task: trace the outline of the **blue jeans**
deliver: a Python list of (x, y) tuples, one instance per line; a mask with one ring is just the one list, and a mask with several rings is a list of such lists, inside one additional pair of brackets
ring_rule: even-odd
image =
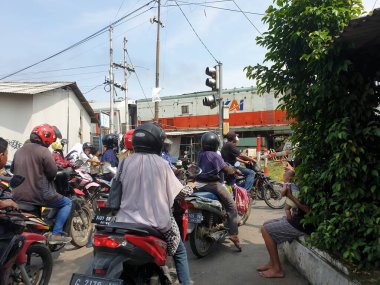
[(245, 183), (243, 187), (244, 188), (249, 192), (251, 191), (254, 184), (255, 173), (253, 170), (246, 168), (241, 167), (237, 167), (242, 173), (245, 177)]
[(186, 249), (181, 239), (177, 249), (177, 250), (173, 257), (176, 269), (178, 279), (179, 279), (180, 284), (189, 285), (190, 285), (190, 276), (188, 263)]
[(62, 233), (63, 231), (63, 227), (65, 224), (69, 216), (71, 211), (72, 203), (70, 199), (66, 197), (62, 197), (62, 198), (52, 203), (48, 203), (47, 206), (52, 208), (57, 211), (56, 218), (54, 226), (52, 233), (54, 235), (58, 235)]

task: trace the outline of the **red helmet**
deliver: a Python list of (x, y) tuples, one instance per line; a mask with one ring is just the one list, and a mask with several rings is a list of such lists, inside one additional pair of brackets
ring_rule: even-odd
[(132, 136), (135, 130), (133, 129), (128, 131), (127, 131), (125, 135), (124, 136), (124, 148), (129, 150), (133, 150), (132, 141)]
[(43, 145), (47, 147), (49, 147), (52, 143), (56, 141), (57, 137), (58, 134), (58, 136), (60, 135), (60, 131), (54, 126), (52, 126), (48, 124), (45, 124), (37, 126), (32, 130), (30, 138), (32, 142), (36, 140), (36, 136), (37, 137), (41, 140)]

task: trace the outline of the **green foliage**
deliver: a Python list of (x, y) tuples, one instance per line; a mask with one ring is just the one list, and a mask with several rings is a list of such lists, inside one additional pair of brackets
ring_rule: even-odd
[(273, 91), (280, 99), (280, 108), (287, 110), (288, 116), (295, 119), (293, 141), (301, 143), (296, 153), (302, 158), (302, 165), (296, 170), (300, 185), (300, 197), (311, 207), (311, 211), (304, 219), (305, 223), (313, 224), (316, 228), (310, 239), (312, 244), (337, 256), (361, 269), (380, 267), (380, 122), (379, 118), (380, 88), (374, 82), (380, 80), (380, 67), (369, 69), (363, 67), (354, 59), (346, 55), (351, 46), (333, 42), (352, 18), (359, 17), (362, 10), (361, 0), (279, 0), (267, 9), (264, 21), (269, 27), (268, 32), (257, 38), (257, 42), (267, 49), (265, 65), (247, 66), (245, 70), (248, 78), (255, 79), (259, 92), (263, 93)]

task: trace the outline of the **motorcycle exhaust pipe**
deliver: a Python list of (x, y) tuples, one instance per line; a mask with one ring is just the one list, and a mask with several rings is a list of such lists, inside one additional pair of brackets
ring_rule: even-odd
[(227, 231), (225, 230), (221, 230), (223, 231), (218, 231), (214, 233), (210, 234), (210, 238), (214, 241), (216, 242), (226, 237), (227, 235)]

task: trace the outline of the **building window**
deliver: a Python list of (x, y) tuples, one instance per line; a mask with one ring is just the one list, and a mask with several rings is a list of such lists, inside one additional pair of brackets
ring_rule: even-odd
[(183, 105), (182, 107), (181, 105), (181, 110), (182, 112), (180, 113), (185, 114), (189, 114), (189, 106), (187, 105)]

